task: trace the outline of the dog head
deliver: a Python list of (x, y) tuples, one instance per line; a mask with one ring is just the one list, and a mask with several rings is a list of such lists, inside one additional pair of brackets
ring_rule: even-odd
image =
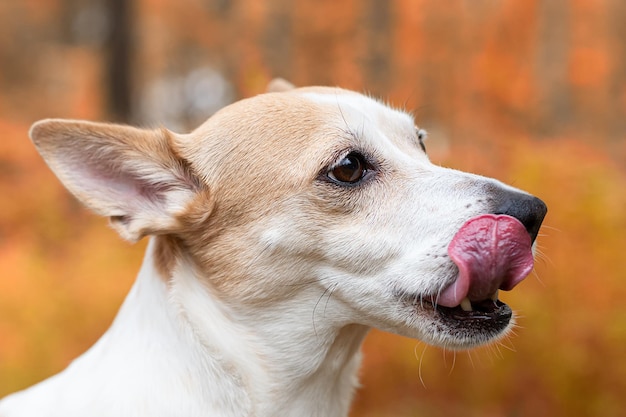
[(77, 121), (47, 120), (35, 124), (30, 135), (42, 155), (68, 189), (93, 211), (110, 218), (112, 226), (127, 240), (135, 241), (146, 235), (158, 235), (157, 262), (163, 278), (175, 280), (176, 265), (183, 260), (194, 263), (200, 277), (223, 301), (232, 305), (268, 306), (304, 292), (313, 295), (302, 308), (314, 311), (323, 296), (333, 313), (323, 317), (336, 328), (354, 323), (375, 327), (451, 348), (468, 348), (500, 337), (511, 326), (512, 314), (508, 306), (497, 300), (498, 289), (511, 290), (532, 268), (531, 247), (546, 212), (545, 205), (536, 198), (491, 179), (436, 166), (429, 161), (423, 142), (425, 133), (417, 128), (409, 115), (357, 93), (335, 88), (316, 87), (295, 89), (281, 82), (273, 84), (274, 92), (239, 101), (223, 109), (190, 134), (175, 134), (164, 129), (144, 130), (125, 126)]

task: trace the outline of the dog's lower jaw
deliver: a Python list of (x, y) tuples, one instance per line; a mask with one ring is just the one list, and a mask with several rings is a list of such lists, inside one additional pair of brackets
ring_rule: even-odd
[[(232, 310), (210, 294), (210, 290), (195, 277), (191, 266), (179, 264), (169, 282), (159, 276), (153, 264), (153, 242), (151, 242), (139, 276), (110, 329), (90, 350), (76, 360), (63, 372), (28, 389), (10, 396), (0, 402), (0, 417), (49, 416), (170, 416), (174, 415), (228, 417), (253, 416), (257, 417), (282, 416), (346, 416), (357, 381), (356, 376), (360, 363), (360, 346), (369, 328), (353, 325), (334, 330), (317, 323), (314, 329), (310, 316), (304, 321), (286, 315), (282, 306), (274, 312), (266, 309), (263, 320), (253, 320), (259, 313), (242, 306)], [(303, 301), (295, 299), (290, 301), (296, 305)]]

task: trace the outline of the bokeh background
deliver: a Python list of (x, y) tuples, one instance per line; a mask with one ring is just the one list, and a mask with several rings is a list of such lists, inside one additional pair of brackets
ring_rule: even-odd
[(181, 132), (192, 128), (221, 107), (244, 96), (262, 93), (270, 78), (281, 75), (299, 85), (327, 84), (365, 91), (394, 105), (412, 110), (419, 125), (430, 131), (428, 146), (433, 162), (495, 177), (540, 196), (550, 207), (538, 244), (541, 254), (534, 273), (514, 291), (502, 296), (520, 315), (515, 335), (495, 346), (466, 353), (445, 352), (413, 340), (373, 331), (366, 341), (362, 383), (351, 417), (398, 416), (605, 416), (626, 416), (626, 3), (622, 0), (360, 0), (1, 0), (0, 5), (0, 397), (56, 373), (97, 340), (110, 323), (138, 271), (145, 242), (132, 246), (121, 241), (102, 219), (88, 213), (65, 192), (35, 152), (26, 135), (30, 124), (39, 118), (56, 117), (119, 121), (148, 126), (163, 125)]

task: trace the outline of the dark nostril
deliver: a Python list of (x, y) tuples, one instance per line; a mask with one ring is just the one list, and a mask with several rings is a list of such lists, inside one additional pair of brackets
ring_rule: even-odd
[(494, 214), (502, 214), (511, 216), (517, 219), (523, 224), (530, 235), (533, 242), (535, 241), (543, 220), (547, 212), (547, 207), (543, 201), (536, 197), (518, 192), (507, 192), (502, 194), (495, 209)]

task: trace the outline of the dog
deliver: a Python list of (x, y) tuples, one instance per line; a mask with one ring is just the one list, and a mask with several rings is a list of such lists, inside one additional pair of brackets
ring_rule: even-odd
[(148, 130), (122, 125), (53, 119), (36, 122), (29, 133), (39, 153), (69, 191), (95, 213), (108, 217), (113, 228), (127, 241), (150, 238), (139, 276), (107, 333), (63, 372), (0, 401), (0, 417), (55, 416), (256, 416), (346, 416), (357, 384), (361, 344), (371, 327), (410, 337), (448, 349), (467, 349), (497, 340), (508, 332), (514, 320), (511, 308), (498, 299), (498, 291), (513, 289), (533, 268), (533, 245), (547, 210), (542, 200), (492, 179), (437, 166), (429, 161), (424, 144), (425, 135), (409, 114), (352, 91), (327, 87), (296, 88), (284, 80), (275, 80), (264, 93), (224, 107), (190, 134), (176, 134), (163, 128)]

